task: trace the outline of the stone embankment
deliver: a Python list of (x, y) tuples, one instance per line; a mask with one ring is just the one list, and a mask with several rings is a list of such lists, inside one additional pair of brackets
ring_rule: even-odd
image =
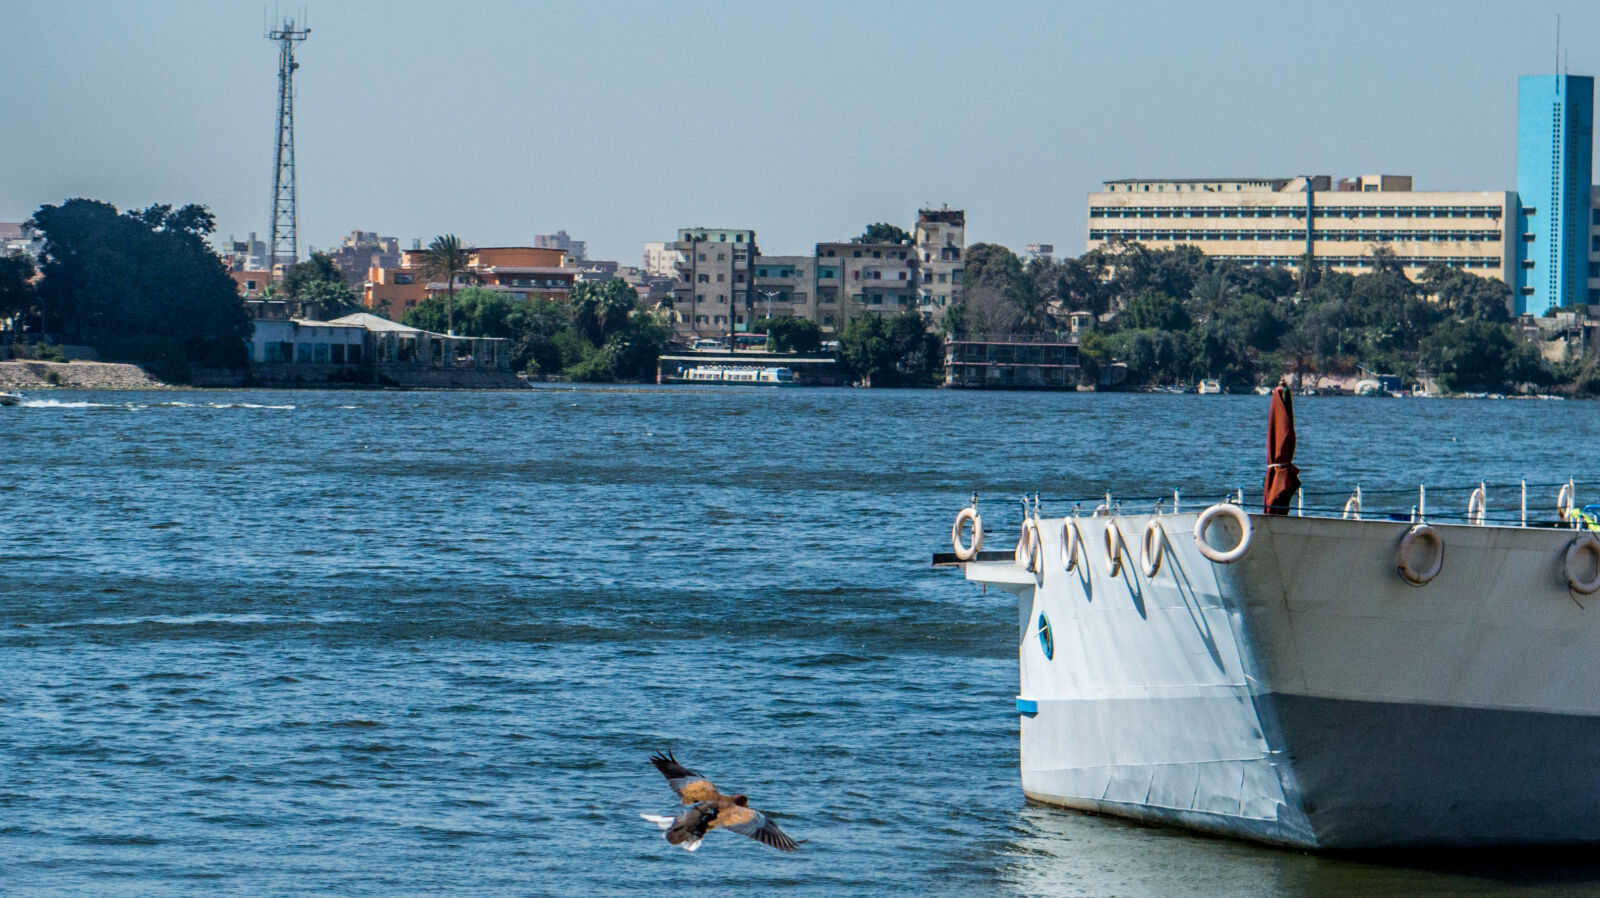
[(150, 375), (138, 366), (130, 364), (93, 362), (50, 362), (21, 360), (0, 362), (0, 388), (35, 389), (61, 388), (74, 389), (106, 389), (121, 390), (165, 388), (169, 386)]

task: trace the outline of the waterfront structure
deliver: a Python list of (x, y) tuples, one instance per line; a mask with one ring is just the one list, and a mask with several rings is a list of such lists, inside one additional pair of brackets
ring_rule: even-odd
[(674, 303), (679, 321), (676, 329), (682, 333), (703, 336), (726, 335), (749, 328), (748, 316), (753, 309), (752, 264), (759, 251), (754, 230), (694, 227), (681, 229), (671, 249), (679, 255), (675, 270)]
[(917, 253), (921, 261), (917, 295), (917, 309), (929, 325), (937, 325), (942, 321), (946, 308), (960, 298), (964, 265), (964, 210), (951, 210), (947, 206), (940, 209), (921, 209), (913, 232)]
[(1030, 336), (998, 336), (981, 339), (947, 339), (945, 346), (945, 386), (967, 388), (1032, 389), (1076, 389), (1080, 364), (1079, 347), (1076, 340), (1062, 341)]
[(1130, 179), (1107, 181), (1102, 191), (1089, 194), (1089, 251), (1120, 242), (1137, 242), (1159, 248), (1187, 245), (1246, 264), (1298, 267), (1308, 254), (1324, 267), (1355, 273), (1371, 267), (1373, 250), (1381, 246), (1394, 252), (1409, 277), (1418, 277), (1429, 264), (1440, 264), (1508, 281), (1517, 260), (1515, 241), (1518, 209), (1514, 191), (1414, 191), (1410, 176), (1368, 175), (1336, 182), (1327, 175), (1288, 178)]
[(515, 386), (521, 384), (510, 371), (510, 341), (496, 338), (453, 337), (406, 326), (371, 314), (358, 313), (327, 321), (294, 317), (284, 301), (249, 301), (244, 305), (254, 324), (249, 344), (253, 378), (262, 383), (377, 383), (399, 386)]
[(1516, 244), (1515, 313), (1541, 316), (1549, 309), (1591, 302), (1588, 266), (1593, 251), (1590, 245), (1593, 142), (1593, 77), (1547, 74), (1519, 78), (1516, 189), (1520, 199)]

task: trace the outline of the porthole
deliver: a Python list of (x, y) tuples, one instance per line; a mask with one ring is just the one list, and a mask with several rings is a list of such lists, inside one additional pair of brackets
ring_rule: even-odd
[(1038, 635), (1042, 651), (1047, 660), (1053, 659), (1053, 638), (1049, 621), (1046, 615), (1041, 613), (1038, 618)]

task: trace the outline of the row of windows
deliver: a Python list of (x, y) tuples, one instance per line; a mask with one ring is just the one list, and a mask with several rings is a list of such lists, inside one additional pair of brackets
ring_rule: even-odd
[[(899, 251), (890, 251), (886, 258), (897, 258), (902, 260), (907, 258), (907, 252), (903, 250)], [(836, 251), (832, 249), (827, 249), (821, 253), (822, 257), (836, 257)], [(885, 258), (884, 252), (878, 250), (871, 250), (871, 258)], [(863, 258), (863, 250), (852, 250), (852, 257), (857, 258)]]
[[(1304, 230), (1243, 230), (1209, 231), (1148, 231), (1129, 229), (1090, 229), (1090, 240), (1106, 240), (1115, 239), (1157, 241), (1236, 241), (1261, 240), (1303, 241), (1306, 237)], [(1453, 231), (1393, 230), (1375, 231), (1353, 230), (1313, 230), (1312, 237), (1318, 241), (1392, 242), (1501, 242), (1501, 232), (1497, 230)]]
[[(1459, 257), (1431, 257), (1424, 259), (1401, 259), (1402, 264), (1411, 268), (1421, 268), (1431, 264), (1441, 264), (1451, 268), (1468, 269), (1499, 269), (1501, 260), (1496, 257)], [(1247, 265), (1277, 267), (1297, 267), (1300, 263), (1300, 256), (1258, 256), (1227, 256), (1228, 260)], [(1318, 255), (1316, 260), (1321, 264), (1342, 268), (1351, 267), (1363, 268), (1372, 266), (1373, 260), (1367, 256), (1328, 256)]]
[[(1306, 216), (1304, 206), (1233, 207), (1090, 207), (1091, 217), (1116, 218), (1211, 218), (1234, 219), (1259, 218), (1289, 218), (1302, 219)], [(1400, 207), (1330, 206), (1315, 208), (1314, 215), (1319, 218), (1396, 218), (1401, 219), (1424, 218), (1477, 218), (1500, 219), (1503, 210), (1497, 206)]]

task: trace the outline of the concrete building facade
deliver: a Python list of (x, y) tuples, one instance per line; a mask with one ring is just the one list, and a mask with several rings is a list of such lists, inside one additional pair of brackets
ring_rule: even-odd
[(1515, 293), (1516, 313), (1541, 316), (1550, 308), (1589, 303), (1588, 268), (1590, 249), (1593, 136), (1593, 78), (1584, 76), (1552, 75), (1519, 78), (1517, 148), (1517, 192), (1520, 197), (1516, 246)]
[(1372, 266), (1372, 251), (1381, 246), (1396, 253), (1409, 277), (1417, 277), (1430, 264), (1439, 264), (1509, 281), (1517, 258), (1514, 238), (1518, 212), (1514, 191), (1414, 191), (1409, 176), (1371, 175), (1337, 181), (1321, 175), (1289, 178), (1173, 179), (1130, 179), (1105, 182), (1104, 190), (1088, 195), (1090, 251), (1118, 241), (1137, 242), (1158, 248), (1192, 244), (1206, 253), (1253, 265), (1298, 266), (1309, 252), (1323, 267), (1357, 273)]
[(819, 243), (816, 248), (817, 321), (825, 332), (837, 332), (864, 314), (893, 315), (918, 309), (921, 263), (918, 248), (912, 244), (874, 244), (842, 242), (838, 243)]
[(749, 329), (748, 315), (753, 308), (752, 267), (759, 252), (754, 231), (746, 229), (682, 228), (671, 248), (677, 255), (674, 302), (680, 321), (677, 330), (687, 335), (714, 337)]
[(965, 225), (964, 210), (939, 209), (924, 209), (919, 211), (913, 234), (920, 265), (917, 309), (929, 324), (936, 325), (942, 322), (946, 308), (960, 299), (964, 267)]
[(755, 318), (791, 316), (822, 322), (817, 318), (816, 259), (812, 256), (762, 256), (757, 258), (754, 268)]

